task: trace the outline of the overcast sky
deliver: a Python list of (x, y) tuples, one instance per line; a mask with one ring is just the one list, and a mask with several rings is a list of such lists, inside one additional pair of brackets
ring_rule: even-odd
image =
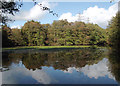
[[(72, 22), (80, 20), (86, 23), (92, 23), (97, 24), (102, 27), (105, 28), (107, 27), (108, 23), (108, 21), (110, 21), (112, 17), (116, 14), (118, 10), (118, 6), (117, 2), (109, 3), (111, 2), (53, 2), (41, 1), (40, 4), (41, 2), (43, 6), (47, 6), (48, 7), (52, 10), (59, 15), (58, 17), (54, 16), (46, 11), (42, 11), (38, 5), (36, 5), (34, 6), (33, 2), (25, 2), (23, 3), (23, 7), (21, 9), (19, 13), (18, 13), (14, 16), (10, 16), (11, 18), (16, 20), (16, 21), (9, 24), (11, 28), (19, 27), (19, 28), (24, 25), (24, 23), (28, 21), (29, 20), (33, 20), (41, 22), (41, 24), (43, 24), (50, 23), (50, 24), (55, 20), (59, 20), (66, 19), (70, 22)], [(79, 12), (81, 16), (81, 17), (78, 16)]]

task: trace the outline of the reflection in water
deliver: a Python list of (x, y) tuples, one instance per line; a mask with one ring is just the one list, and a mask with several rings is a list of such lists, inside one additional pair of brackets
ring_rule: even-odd
[(79, 49), (65, 49), (59, 50), (61, 49), (55, 50), (23, 50), (9, 51), (3, 52), (3, 66), (5, 69), (7, 68), (10, 70), (4, 70), (3, 73), (3, 83), (8, 84), (32, 84), (59, 84), (84, 84), (106, 84), (115, 84), (117, 83), (109, 70), (108, 65), (110, 64), (107, 58), (107, 53), (106, 49), (96, 49), (86, 48), (83, 48)]
[(112, 48), (109, 52), (109, 61), (111, 64), (110, 63), (109, 68), (112, 73), (112, 74), (118, 82), (120, 85), (120, 49), (114, 49)]
[(34, 71), (26, 69), (22, 67), (15, 67), (15, 68), (10, 70), (10, 71), (3, 72), (3, 77), (4, 75), (3, 79), (3, 83), (8, 84), (13, 84), (14, 83), (15, 84), (20, 83), (25, 84), (29, 83), (30, 84), (37, 84), (38, 82), (44, 84), (49, 84), (51, 80), (49, 76), (50, 75), (48, 75), (43, 71), (45, 70), (36, 70)]
[(2, 72), (0, 70), (0, 86), (1, 86), (2, 82)]
[(93, 78), (98, 79), (99, 77), (103, 77), (107, 76), (112, 79), (114, 79), (114, 78), (111, 74), (111, 73), (108, 69), (108, 60), (109, 59), (105, 58), (104, 59), (100, 61), (96, 64), (90, 65), (86, 65), (85, 67), (79, 68), (74, 68), (76, 67), (71, 68), (71, 67), (67, 69), (69, 70), (64, 72), (71, 73), (72, 73), (74, 69), (79, 72), (83, 72), (85, 76), (86, 74), (89, 78)]
[(61, 50), (57, 51), (55, 50), (51, 51), (47, 51), (33, 50), (29, 50), (24, 52), (23, 50), (22, 52), (20, 51), (4, 52), (3, 53), (3, 66), (5, 67), (9, 67), (9, 65), (11, 65), (14, 61), (14, 63), (18, 63), (22, 60), (23, 63), (27, 69), (31, 69), (35, 70), (37, 68), (41, 68), (43, 66), (52, 66), (56, 69), (65, 70), (70, 67), (83, 67), (87, 64), (93, 64), (98, 63), (99, 60), (103, 60), (101, 59), (103, 58), (105, 53), (104, 54), (104, 50), (96, 49), (92, 49), (86, 48), (88, 49), (84, 48), (86, 49), (68, 50), (70, 49), (66, 50)]

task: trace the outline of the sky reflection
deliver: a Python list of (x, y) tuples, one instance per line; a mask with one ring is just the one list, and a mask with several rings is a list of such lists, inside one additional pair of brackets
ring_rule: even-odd
[(87, 75), (89, 78), (93, 78), (98, 79), (99, 77), (103, 77), (107, 76), (112, 79), (114, 79), (114, 78), (110, 72), (108, 68), (108, 65), (109, 63), (107, 58), (104, 58), (96, 64), (90, 65), (86, 65), (85, 67), (79, 68), (72, 67), (68, 68), (68, 71), (65, 70), (64, 72), (67, 73), (71, 73), (75, 70), (79, 72), (83, 72), (85, 74), (83, 75)]
[(53, 67), (49, 67), (43, 66), (42, 69), (30, 70), (26, 69), (24, 65), (23, 65), (21, 61), (20, 60), (19, 64), (15, 64), (13, 63), (10, 67), (9, 66), (10, 70), (6, 71), (3, 72), (3, 84), (94, 84), (92, 83), (97, 84), (104, 84), (102, 83), (111, 84), (117, 84), (114, 78), (108, 69), (108, 59), (105, 58), (103, 59), (96, 64), (90, 65), (86, 65), (86, 66), (81, 68), (69, 67), (67, 71), (65, 70), (60, 70), (56, 69), (56, 71)]

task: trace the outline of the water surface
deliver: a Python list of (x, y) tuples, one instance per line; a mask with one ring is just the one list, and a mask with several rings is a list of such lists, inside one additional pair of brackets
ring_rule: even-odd
[(19, 50), (15, 50), (5, 51), (2, 53), (3, 61), (3, 68), (2, 77), (3, 75), (2, 82), (4, 84), (118, 84), (120, 79), (119, 77), (119, 73), (120, 65), (118, 68), (119, 63), (111, 62), (114, 60), (109, 59), (111, 55), (109, 56), (108, 50), (103, 48), (96, 49), (88, 48), (82, 48), (78, 49), (59, 49), (39, 50), (35, 49)]

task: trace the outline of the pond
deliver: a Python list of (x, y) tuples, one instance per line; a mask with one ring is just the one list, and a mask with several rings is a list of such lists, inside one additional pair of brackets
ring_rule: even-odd
[(114, 60), (109, 57), (113, 55), (109, 55), (108, 49), (102, 48), (97, 49), (89, 48), (80, 48), (78, 49), (46, 49), (41, 50), (35, 49), (15, 50), (3, 51), (2, 54), (2, 63), (3, 61), (2, 67), (3, 65), (2, 74), (2, 83), (5, 84), (118, 84), (120, 79), (119, 75), (120, 69), (119, 62), (112, 61)]

